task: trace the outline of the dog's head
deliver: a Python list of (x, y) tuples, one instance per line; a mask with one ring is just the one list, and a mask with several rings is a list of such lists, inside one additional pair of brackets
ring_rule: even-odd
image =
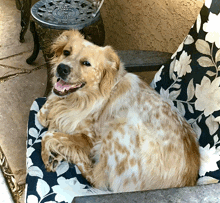
[(121, 65), (119, 58), (112, 48), (108, 46), (104, 47), (100, 47), (84, 39), (84, 37), (77, 31), (66, 31), (61, 34), (56, 40), (52, 46), (52, 51), (54, 52), (54, 56), (52, 60), (52, 64), (54, 64), (53, 71), (54, 76), (53, 81), (54, 84), (53, 91), (56, 95), (61, 96), (65, 96), (75, 92), (84, 91), (91, 91), (98, 90), (104, 95), (109, 91), (116, 81), (117, 76)]

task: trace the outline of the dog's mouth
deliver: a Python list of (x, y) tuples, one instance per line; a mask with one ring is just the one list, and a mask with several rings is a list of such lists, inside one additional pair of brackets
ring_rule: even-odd
[(58, 78), (57, 81), (54, 86), (53, 91), (56, 95), (60, 96), (64, 96), (77, 91), (79, 89), (86, 85), (85, 84), (84, 82), (72, 84), (73, 83), (68, 83), (63, 80), (60, 78)]

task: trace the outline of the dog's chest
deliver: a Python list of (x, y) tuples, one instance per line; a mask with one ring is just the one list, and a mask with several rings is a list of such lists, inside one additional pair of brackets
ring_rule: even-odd
[(50, 112), (48, 117), (50, 121), (50, 127), (56, 129), (61, 132), (63, 132), (69, 134), (82, 133), (87, 135), (87, 133), (93, 131), (95, 121), (97, 120), (97, 115), (95, 114), (88, 114), (87, 112), (85, 113), (83, 112), (79, 114), (77, 111), (70, 109), (66, 109), (58, 111), (52, 109)]

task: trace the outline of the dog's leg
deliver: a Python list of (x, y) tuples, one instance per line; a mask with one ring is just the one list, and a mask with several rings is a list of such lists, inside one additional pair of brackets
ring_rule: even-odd
[(42, 148), (41, 153), (43, 161), (48, 172), (49, 171), (56, 171), (57, 167), (58, 167), (62, 160), (67, 160), (68, 162), (75, 163), (84, 163), (85, 167), (87, 165), (91, 165), (91, 162), (89, 158), (91, 147), (92, 149), (92, 142), (88, 136), (81, 134), (70, 135), (58, 132), (52, 132), (48, 131), (44, 136), (42, 139), (42, 144), (41, 142)]
[(50, 106), (48, 101), (46, 101), (46, 102), (37, 114), (37, 117), (41, 125), (45, 127), (48, 127), (49, 124), (48, 119), (47, 119), (50, 108)]

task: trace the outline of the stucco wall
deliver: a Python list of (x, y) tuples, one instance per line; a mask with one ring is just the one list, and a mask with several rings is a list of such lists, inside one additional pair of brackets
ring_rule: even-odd
[(175, 52), (178, 46), (182, 41), (195, 21), (200, 10), (205, 0), (105, 0), (105, 1), (101, 10), (101, 14), (104, 22), (106, 34), (106, 44), (111, 45), (116, 49), (120, 49), (125, 50), (130, 49), (149, 50), (153, 50), (171, 52)]

